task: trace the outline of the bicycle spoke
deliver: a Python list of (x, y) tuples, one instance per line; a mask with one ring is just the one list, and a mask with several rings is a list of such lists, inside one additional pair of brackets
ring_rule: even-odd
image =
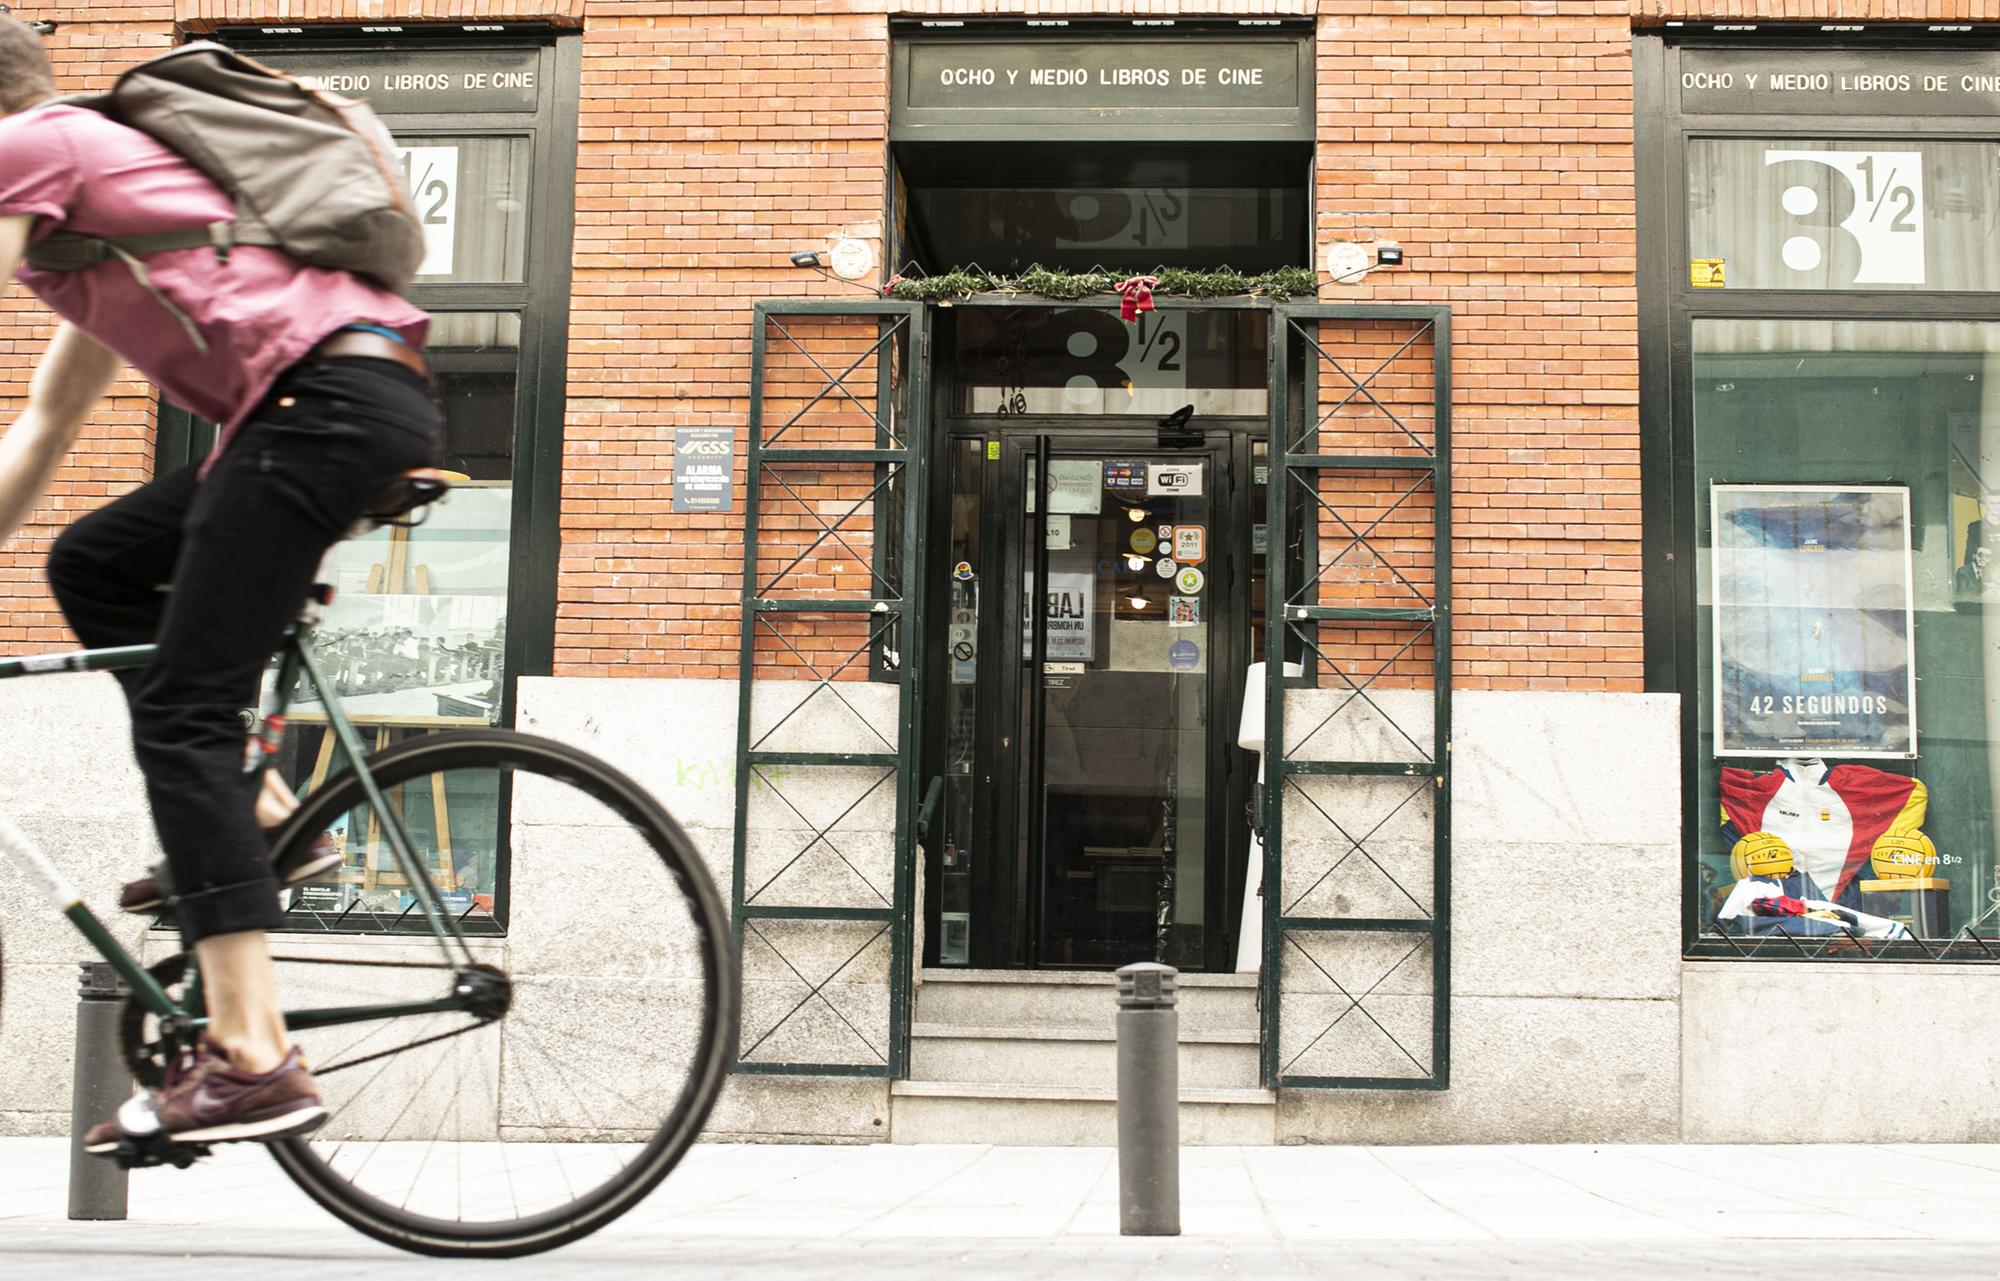
[[(427, 1166), (447, 1123), (453, 1118), (448, 1110), (441, 1114), (437, 1128), (432, 1132), (431, 1139), (425, 1148), (423, 1158), (419, 1161), (417, 1169), (412, 1176), (410, 1188), (405, 1194), (400, 1208), (407, 1210), (410, 1198), (415, 1195), (416, 1190), (422, 1179), (422, 1173)], [(462, 1080), (455, 1084), (451, 1103), (456, 1104), (462, 1085)]]

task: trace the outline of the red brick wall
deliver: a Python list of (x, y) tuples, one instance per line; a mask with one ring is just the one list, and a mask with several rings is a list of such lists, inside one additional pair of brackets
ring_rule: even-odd
[[(725, 2), (672, 5), (672, 14), (646, 15), (622, 4), (589, 21), (585, 35), (559, 616), (556, 655), (559, 674), (726, 677), (736, 672), (743, 515), (672, 515), (671, 450), (675, 426), (732, 426), (741, 436), (747, 423), (753, 300), (806, 294), (867, 298), (870, 292), (790, 266), (791, 251), (826, 246), (841, 228), (880, 228), (884, 198), (888, 68), (887, 22), (882, 16), (845, 14), (798, 0), (756, 7), (780, 11), (750, 15)], [(834, 570), (820, 557), (809, 569)]]
[(1321, 18), (1318, 30), (1318, 241), (1382, 235), (1405, 245), (1409, 266), (1375, 273), (1360, 287), (1328, 285), (1322, 299), (1447, 303), (1453, 311), (1455, 677), (1466, 688), (1638, 689), (1642, 682), (1640, 513), (1630, 27), (1623, 11), (1585, 4), (1531, 3), (1462, 16), (1381, 13)]
[[(1323, 291), (1325, 300), (1447, 302), (1454, 313), (1457, 673), (1464, 687), (1636, 689), (1642, 681), (1630, 27), (1720, 12), (1667, 0), (1536, 0), (1469, 6), (1402, 0), (1324, 0), (1320, 5), (1317, 244), (1374, 233), (1403, 242), (1411, 265)], [(863, 293), (789, 266), (788, 254), (850, 230), (879, 235), (887, 125), (888, 29), (882, 3), (800, 0), (542, 4), (337, 0), (315, 18), (544, 15), (585, 26), (557, 656), (558, 673), (727, 677), (735, 672), (741, 517), (671, 514), (671, 447), (675, 425), (746, 426), (752, 299)], [(150, 460), (151, 397), (129, 380), (100, 415), (33, 527), (0, 557), (0, 641), (14, 648), (58, 644), (62, 635), (39, 584), (39, 560), (53, 527), (141, 479)], [(110, 68), (166, 42), (172, 28), (298, 12), (289, 0), (186, 0), (178, 7), (109, 4), (65, 15), (52, 43), (67, 89), (101, 83)], [(0, 307), (0, 415), (17, 405), (47, 318), (16, 290)], [(1899, 5), (1878, 0), (1816, 0), (1810, 16), (1964, 20), (1992, 15), (2000, 0)], [(1219, 0), (1210, 5), (1144, 5), (1143, 12), (1250, 12), (1251, 6)], [(1142, 6), (1100, 4), (1097, 13), (1136, 13)], [(1259, 12), (1300, 12), (1290, 0)]]

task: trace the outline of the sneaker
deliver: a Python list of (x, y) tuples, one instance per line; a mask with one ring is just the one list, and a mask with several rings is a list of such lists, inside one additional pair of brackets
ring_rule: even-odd
[(273, 1140), (301, 1136), (318, 1128), (329, 1116), (297, 1047), (291, 1048), (282, 1062), (268, 1073), (250, 1073), (234, 1068), (221, 1048), (205, 1036), (198, 1050), (169, 1068), (167, 1081), (156, 1094), (133, 1099), (121, 1107), (116, 1118), (93, 1127), (84, 1138), (85, 1152), (101, 1155), (114, 1154), (129, 1140), (160, 1133), (170, 1142), (188, 1144)]
[[(307, 881), (339, 865), (343, 858), (335, 849), (329, 834), (321, 833), (314, 843), (275, 867), (282, 887), (287, 887)], [(155, 864), (151, 874), (125, 884), (120, 893), (119, 906), (121, 911), (138, 914), (152, 913), (164, 907), (173, 893), (164, 862)]]

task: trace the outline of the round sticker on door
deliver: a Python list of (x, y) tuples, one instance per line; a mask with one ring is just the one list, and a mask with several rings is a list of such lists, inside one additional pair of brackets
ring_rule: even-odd
[(1158, 545), (1159, 539), (1151, 529), (1142, 527), (1132, 530), (1130, 537), (1130, 545), (1133, 551), (1144, 554), (1152, 552)]
[(1183, 595), (1194, 595), (1201, 590), (1205, 582), (1205, 577), (1199, 568), (1189, 566), (1180, 569), (1176, 581), (1177, 588)]
[(1157, 562), (1155, 567), (1157, 575), (1163, 578), (1173, 578), (1178, 568), (1176, 562), (1169, 558), (1163, 558)]
[(1167, 656), (1170, 666), (1176, 671), (1193, 671), (1200, 661), (1200, 649), (1194, 642), (1186, 639), (1176, 640), (1169, 648)]
[(966, 561), (959, 561), (953, 569), (953, 578), (957, 581), (964, 582), (971, 581), (974, 577), (974, 571), (972, 565)]

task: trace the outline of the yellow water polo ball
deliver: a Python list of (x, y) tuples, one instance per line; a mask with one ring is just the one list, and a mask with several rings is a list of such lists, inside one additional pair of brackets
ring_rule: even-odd
[(1768, 878), (1785, 876), (1793, 870), (1794, 863), (1792, 850), (1782, 838), (1770, 832), (1758, 831), (1744, 836), (1731, 848), (1731, 873), (1738, 879), (1749, 877)]
[(1878, 838), (1872, 847), (1871, 862), (1875, 875), (1881, 878), (1928, 877), (1934, 874), (1939, 858), (1933, 842), (1926, 834), (1920, 831), (1904, 834), (1888, 834)]

